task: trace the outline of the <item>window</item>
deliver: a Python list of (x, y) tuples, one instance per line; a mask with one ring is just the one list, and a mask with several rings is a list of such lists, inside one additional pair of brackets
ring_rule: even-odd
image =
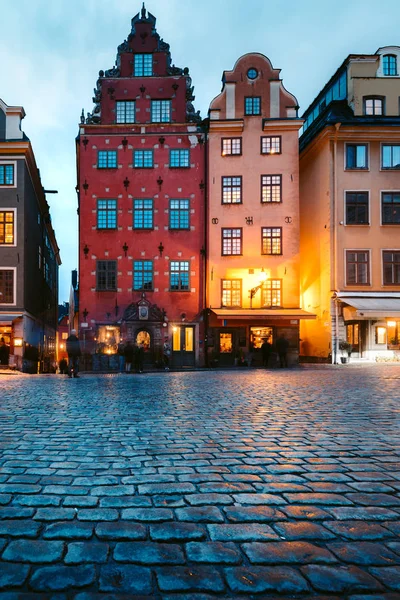
[(134, 168), (153, 168), (154, 165), (153, 150), (134, 150)]
[(96, 280), (96, 287), (97, 291), (116, 291), (117, 265), (117, 261), (113, 260), (107, 260), (105, 261), (97, 261)]
[(267, 155), (276, 154), (281, 154), (281, 136), (262, 136), (261, 139), (261, 154), (269, 154)]
[(171, 104), (170, 100), (151, 100), (151, 121), (156, 123), (165, 122), (171, 122)]
[(135, 101), (116, 101), (116, 123), (135, 123)]
[(282, 280), (278, 279), (268, 279), (263, 283), (262, 290), (262, 298), (263, 306), (272, 307), (278, 307), (282, 306)]
[(0, 167), (0, 185), (8, 186), (9, 185), (14, 185), (14, 165), (12, 164), (1, 164)]
[(169, 166), (172, 168), (177, 168), (182, 167), (186, 168), (190, 167), (190, 153), (189, 149), (175, 150), (170, 150), (170, 162)]
[(382, 152), (381, 156), (382, 164), (382, 169), (400, 169), (400, 144), (390, 145), (392, 144), (382, 144)]
[(221, 156), (236, 155), (242, 155), (242, 138), (238, 138), (222, 138), (221, 143)]
[(222, 228), (222, 255), (242, 255), (242, 228)]
[(134, 261), (133, 266), (133, 290), (153, 290), (153, 265), (152, 261)]
[(367, 285), (370, 283), (369, 266), (369, 251), (346, 250), (346, 285)]
[(14, 269), (0, 269), (0, 304), (14, 304)]
[(242, 203), (242, 176), (223, 177), (222, 178), (222, 204)]
[(384, 250), (383, 253), (383, 285), (400, 285), (400, 250)]
[(169, 207), (169, 229), (190, 229), (189, 212), (189, 199), (180, 200), (182, 199), (177, 199), (173, 200), (170, 200)]
[(261, 113), (261, 97), (245, 97), (245, 115), (260, 115)]
[(258, 71), (254, 68), (250, 68), (247, 72), (247, 77), (252, 80), (256, 79), (258, 75)]
[(364, 97), (364, 115), (371, 115), (380, 116), (384, 115), (384, 99), (380, 97), (369, 97), (371, 98)]
[(382, 195), (382, 224), (400, 224), (400, 192), (383, 192)]
[(359, 324), (357, 323), (350, 323), (352, 324), (346, 325), (346, 341), (350, 343), (351, 344), (353, 348), (351, 349), (354, 351), (359, 351)]
[(282, 255), (282, 227), (262, 227), (262, 255)]
[(134, 212), (133, 225), (134, 229), (153, 229), (153, 199), (134, 199)]
[(375, 328), (375, 344), (382, 344), (386, 345), (387, 341), (387, 332), (386, 327), (382, 326), (378, 326), (376, 327)]
[(97, 200), (97, 229), (116, 229), (117, 225), (117, 200), (108, 200)]
[(368, 169), (368, 148), (366, 144), (346, 144), (346, 169)]
[(117, 151), (98, 151), (98, 158), (97, 167), (100, 169), (117, 169)]
[(278, 202), (278, 203), (282, 201), (282, 175), (261, 175), (261, 202), (264, 203), (274, 202)]
[(189, 261), (171, 261), (170, 266), (170, 289), (173, 291), (189, 291)]
[(242, 289), (242, 281), (239, 279), (235, 279), (229, 280), (223, 279), (221, 283), (222, 287), (222, 300), (221, 305), (227, 307), (241, 307)]
[(0, 244), (9, 245), (14, 245), (14, 211), (12, 210), (10, 211), (0, 211)]
[(346, 223), (348, 225), (369, 225), (369, 196), (368, 192), (346, 192), (345, 201)]
[(134, 59), (134, 76), (141, 77), (147, 77), (153, 75), (153, 68), (152, 70), (153, 62), (153, 58), (152, 54), (147, 53), (145, 54), (135, 54)]
[(386, 76), (396, 76), (397, 74), (397, 57), (394, 55), (384, 55), (383, 58), (383, 75)]

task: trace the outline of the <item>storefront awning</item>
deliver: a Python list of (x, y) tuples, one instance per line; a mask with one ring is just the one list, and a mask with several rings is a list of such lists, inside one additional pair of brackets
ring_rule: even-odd
[(351, 306), (343, 308), (343, 315), (345, 320), (385, 318), (400, 318), (400, 298), (364, 297), (345, 297), (340, 300), (345, 303)]
[(316, 319), (316, 315), (307, 312), (301, 309), (285, 309), (211, 309), (218, 318), (222, 320), (232, 319), (235, 320), (258, 320), (256, 321), (265, 320), (271, 321), (275, 319), (280, 320)]
[(16, 319), (23, 316), (22, 314), (5, 314), (0, 312), (0, 326), (3, 325), (10, 325), (10, 323)]

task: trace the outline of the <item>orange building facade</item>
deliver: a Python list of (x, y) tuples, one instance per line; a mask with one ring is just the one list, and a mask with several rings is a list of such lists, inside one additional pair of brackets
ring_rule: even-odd
[(400, 129), (399, 105), (400, 89), (399, 67), (400, 47), (385, 47), (370, 55), (350, 55), (323, 89), (303, 116), (305, 121), (300, 143), (301, 268), (302, 307), (316, 313), (317, 320), (301, 324), (301, 351), (305, 356), (327, 358), (337, 363), (341, 355), (340, 346), (347, 342), (354, 358), (370, 360), (391, 360), (399, 349), (400, 317)]
[(273, 345), (283, 332), (290, 343), (290, 362), (297, 362), (298, 356), (300, 319), (314, 317), (300, 309), (299, 280), (299, 175), (298, 132), (302, 124), (297, 115), (297, 99), (283, 87), (279, 69), (273, 68), (268, 58), (257, 52), (240, 57), (232, 71), (224, 71), (222, 92), (211, 102), (209, 113), (207, 252), (207, 298), (208, 332), (207, 341), (209, 362), (222, 366), (244, 363), (261, 364), (261, 345), (266, 340)]

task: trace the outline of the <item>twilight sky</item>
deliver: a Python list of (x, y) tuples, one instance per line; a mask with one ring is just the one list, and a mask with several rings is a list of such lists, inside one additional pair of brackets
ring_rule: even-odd
[[(77, 267), (77, 216), (75, 142), (81, 110), (85, 108), (85, 114), (93, 108), (92, 97), (99, 70), (111, 68), (114, 64), (117, 47), (130, 33), (130, 19), (141, 9), (141, 0), (19, 0), (15, 2), (0, 1), (1, 34), (0, 39), (0, 62), (2, 69), (0, 96), (7, 105), (23, 105), (27, 115), (23, 122), (23, 129), (31, 140), (45, 189), (58, 189), (58, 195), (48, 195), (53, 223), (61, 253), (59, 302), (68, 301), (71, 270)], [(195, 107), (205, 118), (210, 101), (220, 92), (222, 71), (232, 69), (236, 59), (247, 52), (259, 52), (268, 56), (274, 68), (280, 68), (285, 87), (298, 98), (301, 115), (349, 53), (374, 53), (380, 46), (399, 45), (400, 0), (337, 0), (333, 2), (310, 0), (207, 0), (147, 0), (146, 7), (157, 19), (157, 32), (171, 47), (172, 62), (179, 67), (189, 67), (195, 90)]]

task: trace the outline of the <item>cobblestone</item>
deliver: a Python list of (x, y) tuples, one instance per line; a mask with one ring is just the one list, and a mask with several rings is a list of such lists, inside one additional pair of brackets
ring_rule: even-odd
[(78, 395), (60, 376), (2, 376), (2, 418), (0, 427), (0, 600), (125, 600), (151, 598), (167, 600), (210, 600), (214, 598), (313, 598), (317, 600), (397, 600), (400, 595), (400, 433), (398, 426), (399, 365), (345, 367), (312, 366), (280, 371), (247, 370), (149, 374), (129, 377), (81, 375)]

